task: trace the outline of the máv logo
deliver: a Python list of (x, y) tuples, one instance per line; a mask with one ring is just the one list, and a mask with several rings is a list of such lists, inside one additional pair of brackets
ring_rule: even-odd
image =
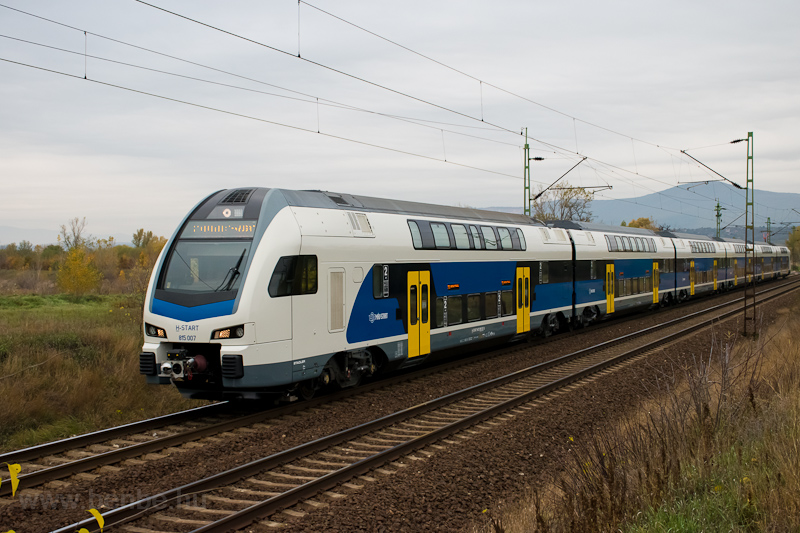
[(369, 316), (369, 319), (370, 323), (374, 323), (377, 320), (383, 320), (388, 319), (388, 312), (381, 313), (377, 313), (371, 312)]

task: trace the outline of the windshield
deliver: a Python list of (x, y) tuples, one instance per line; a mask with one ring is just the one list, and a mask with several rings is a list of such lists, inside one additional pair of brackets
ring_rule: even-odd
[(251, 245), (250, 241), (227, 241), (223, 242), (205, 241), (188, 241), (182, 240), (177, 243), (172, 252), (163, 281), (162, 289), (171, 290), (189, 291), (197, 293), (237, 290), (243, 280), (240, 270), (244, 270)]

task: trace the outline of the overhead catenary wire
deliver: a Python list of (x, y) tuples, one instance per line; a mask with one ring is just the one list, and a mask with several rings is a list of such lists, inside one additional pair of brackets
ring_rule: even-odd
[[(552, 112), (599, 129), (633, 140), (656, 147), (663, 147), (663, 146), (631, 136), (597, 124), (579, 118), (523, 96), (509, 90), (486, 81), (447, 64), (392, 40), (318, 7), (303, 0), (298, 0), (298, 2), (367, 33), (418, 56), (471, 79), (492, 88)], [(135, 0), (143, 3), (143, 0)], [(677, 150), (675, 147), (670, 149)]]
[[(284, 95), (241, 86), (234, 85), (158, 69), (98, 56), (86, 54), (86, 57), (123, 66), (214, 85), (290, 100), (316, 105), (317, 109), (321, 105), (339, 109), (376, 115), (440, 131), (442, 127), (426, 124), (424, 120), (388, 114), (340, 103), (301, 93), (272, 84), (264, 84), (304, 96), (303, 98)], [(74, 55), (84, 55), (83, 53), (11, 36), (0, 34), (0, 38), (5, 38)], [(452, 130), (445, 130), (449, 133), (478, 140), (517, 147), (517, 144)], [(449, 124), (458, 127), (460, 125)], [(83, 79), (87, 79), (85, 74)]]
[[(517, 133), (507, 128), (484, 121), (482, 115), (480, 118), (471, 116), (471, 115), (459, 112), (448, 107), (439, 105), (400, 91), (397, 91), (389, 87), (384, 86), (339, 70), (320, 63), (308, 60), (305, 58), (299, 58), (303, 60), (318, 66), (358, 80), (381, 88), (416, 100), (423, 103), (437, 107), (448, 112), (454, 113), (463, 117), (478, 121), (493, 126), (494, 131), (502, 131), (516, 135), (519, 135)], [(190, 21), (230, 35), (276, 51), (294, 57), (294, 55), (290, 53), (272, 46), (259, 42), (213, 26), (165, 9), (141, 0), (135, 0), (140, 3), (185, 19)], [(70, 25), (58, 22), (36, 15), (31, 14), (21, 10), (0, 4), (0, 6), (44, 20), (58, 24), (79, 31), (83, 31), (86, 35), (90, 34), (105, 38), (115, 42), (118, 42), (167, 57), (169, 57), (207, 68), (211, 68), (195, 62), (185, 60), (159, 52), (120, 41), (116, 39), (110, 38), (89, 32), (85, 30), (81, 30)], [(646, 141), (627, 135), (603, 127), (564, 113), (554, 109), (550, 109), (553, 111), (569, 117), (573, 119), (573, 124), (578, 121), (613, 132), (624, 137), (630, 138), (632, 143), (635, 141), (655, 146), (663, 150), (678, 150)], [(667, 187), (671, 187), (674, 185), (656, 179), (650, 176), (644, 175), (637, 172), (633, 172), (627, 169), (606, 163), (596, 158), (589, 158), (599, 164), (607, 166), (611, 168), (615, 168), (620, 171), (637, 175), (639, 177), (663, 184)], [(540, 103), (533, 101), (521, 96), (479, 79), (472, 77), (481, 83), (481, 89), (483, 84), (497, 89), (531, 102), (537, 105), (541, 105)], [(534, 138), (531, 138), (532, 141), (539, 142), (547, 146), (551, 147), (557, 151), (566, 152), (572, 152), (556, 145), (544, 142)], [(507, 144), (513, 146), (517, 146), (516, 144), (508, 143), (491, 139), (482, 138), (476, 136), (476, 138), (498, 142), (502, 144)], [(401, 120), (408, 120), (410, 121), (417, 120), (421, 122), (436, 123), (435, 121), (429, 121), (422, 119), (409, 119), (399, 118)], [(398, 118), (388, 114), (383, 114), (366, 110), (363, 111), (373, 113), (391, 118)], [(694, 191), (690, 191), (694, 194), (710, 200), (710, 197), (705, 196)], [(300, 0), (299, 3), (303, 3), (318, 10), (318, 8)], [(213, 69), (226, 74), (237, 75), (218, 69)], [(273, 86), (282, 90), (292, 91), (278, 86), (277, 86)], [(516, 179), (522, 179), (517, 176), (505, 174)], [(448, 68), (452, 68), (443, 63), (436, 61), (438, 63)], [(238, 76), (244, 79), (249, 79), (253, 81), (257, 81), (243, 76)], [(470, 136), (459, 132), (451, 132), (456, 134)], [(471, 127), (459, 124), (454, 126), (461, 127)], [(338, 104), (347, 107), (356, 107), (345, 104)], [(416, 52), (414, 52), (428, 59), (434, 60)], [(309, 95), (305, 95), (315, 99), (319, 97)], [(663, 192), (653, 191), (657, 194), (663, 194)], [(459, 71), (461, 73), (471, 77), (470, 75)], [(765, 218), (761, 215), (756, 215), (761, 218)], [(361, 144), (372, 145), (369, 143), (363, 143)], [(575, 130), (576, 136), (576, 143), (577, 141), (577, 133)], [(227, 84), (219, 84), (223, 86)], [(481, 96), (481, 104), (482, 102), (482, 94)], [(361, 141), (353, 141), (357, 143)], [(729, 206), (733, 204), (725, 204)], [(375, 34), (376, 36), (380, 37), (379, 35)], [(548, 106), (541, 106), (546, 108)], [(620, 175), (614, 174), (618, 177)]]
[(442, 159), (386, 146), (323, 132), (316, 132), (315, 130), (252, 116), (183, 100), (107, 82), (89, 78), (85, 78), (72, 74), (12, 60), (0, 57), (1, 61), (85, 81), (144, 95), (176, 103), (247, 119), (323, 136), (334, 139), (350, 142), (361, 145), (434, 161), (440, 162), (469, 169), (512, 178), (521, 180), (522, 177), (502, 172)]
[[(220, 29), (208, 24), (193, 19), (140, 0), (135, 1), (173, 15), (229, 35), (279, 52), (294, 57), (294, 55), (288, 52), (279, 49), (239, 35), (229, 31)], [(660, 183), (666, 187), (672, 187), (673, 185), (639, 173), (633, 172), (618, 166), (605, 163), (598, 159), (592, 157), (588, 158), (602, 164), (615, 168), (623, 172), (626, 172)], [(37, 15), (32, 14), (15, 8), (0, 4), (1, 7), (5, 7), (12, 10), (50, 22), (78, 31), (84, 31), (76, 27)], [(115, 39), (99, 35), (100, 34), (93, 34), (101, 37), (106, 38), (113, 42), (117, 42), (140, 49), (167, 57), (182, 60), (173, 56), (128, 43)], [(530, 137), (530, 140), (544, 145), (566, 154), (572, 154), (571, 150)], [(361, 80), (374, 85), (382, 87), (373, 83), (326, 66), (317, 62), (309, 61), (309, 62), (324, 68), (328, 68), (335, 72)], [(485, 122), (475, 117), (455, 111), (451, 111), (457, 114), (475, 121)], [(520, 135), (509, 129), (500, 127), (500, 130), (516, 135)], [(410, 98), (426, 103), (426, 101), (409, 95)], [(709, 199), (710, 198), (700, 194), (693, 190), (693, 194)], [(449, 108), (430, 104), (449, 112)], [(186, 60), (187, 63), (203, 66), (202, 64)], [(292, 91), (291, 90), (270, 84), (266, 84), (284, 90)], [(209, 67), (217, 71), (228, 74), (228, 72), (222, 70)], [(303, 93), (297, 93), (312, 98), (316, 97)], [(253, 81), (257, 81), (240, 75), (239, 77)], [(646, 143), (664, 149), (665, 147), (658, 145), (654, 145), (651, 143)], [(582, 156), (577, 150), (577, 144), (575, 155)], [(573, 125), (578, 118), (573, 117)], [(576, 135), (576, 143), (577, 141), (577, 131), (575, 131)], [(633, 139), (635, 138), (629, 136), (624, 136)], [(386, 89), (395, 92), (397, 92), (390, 89)], [(302, 57), (301, 59), (308, 61)]]

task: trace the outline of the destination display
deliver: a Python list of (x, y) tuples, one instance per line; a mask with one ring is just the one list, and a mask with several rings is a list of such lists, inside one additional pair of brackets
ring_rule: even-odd
[(181, 239), (218, 238), (253, 238), (257, 221), (189, 221), (181, 234)]

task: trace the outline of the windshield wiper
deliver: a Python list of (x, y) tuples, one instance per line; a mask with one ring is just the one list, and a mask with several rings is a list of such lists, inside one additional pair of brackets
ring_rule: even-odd
[[(231, 290), (233, 285), (240, 275), (239, 268), (248, 249), (245, 248), (239, 258), (235, 266), (231, 267), (226, 274), (222, 282), (215, 290), (215, 292), (222, 290), (227, 291)], [(230, 281), (226, 282), (226, 281), (230, 275)]]

